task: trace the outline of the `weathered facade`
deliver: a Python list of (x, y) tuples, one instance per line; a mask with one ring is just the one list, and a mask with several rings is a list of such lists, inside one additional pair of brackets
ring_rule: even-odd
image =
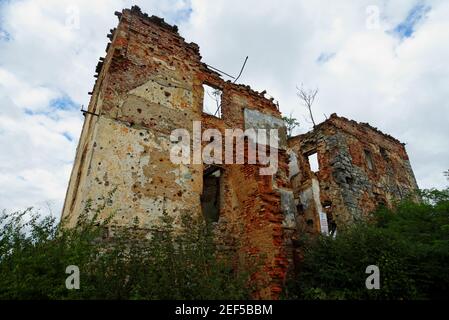
[[(267, 258), (262, 277), (266, 284), (259, 292), (260, 297), (275, 298), (279, 294), (289, 262), (284, 247), (285, 216), (280, 202), (294, 199), (288, 182), (285, 129), (280, 130), (282, 137), (279, 151), (279, 171), (273, 176), (259, 176), (259, 164), (240, 165), (236, 164), (209, 166), (202, 164), (175, 164), (170, 159), (170, 149), (175, 143), (170, 141), (170, 134), (176, 129), (185, 128), (193, 138), (193, 121), (201, 121), (201, 131), (211, 127), (223, 133), (226, 128), (244, 128), (256, 126), (279, 126), (281, 115), (276, 104), (248, 87), (225, 81), (202, 62), (198, 46), (187, 42), (179, 35), (176, 28), (165, 23), (161, 18), (145, 16), (137, 6), (117, 14), (119, 18), (118, 27), (111, 32), (106, 56), (97, 67), (97, 79), (87, 113), (66, 198), (63, 215), (69, 226), (75, 223), (89, 200), (93, 209), (104, 207), (100, 217), (114, 216), (111, 223), (123, 226), (131, 225), (137, 218), (142, 228), (152, 228), (164, 211), (178, 219), (182, 213), (201, 214), (203, 208), (218, 208), (217, 230), (224, 235), (222, 240), (227, 246), (239, 241), (239, 251), (246, 254), (264, 254)], [(204, 83), (221, 91), (220, 118), (203, 112)]]
[[(305, 232), (325, 232), (334, 233), (338, 227), (365, 218), (380, 205), (392, 206), (394, 202), (413, 194), (418, 188), (404, 145), (394, 138), (385, 134), (365, 123), (360, 123), (332, 114), (329, 119), (315, 127), (313, 131), (289, 139), (289, 145), (291, 149), (291, 181), (295, 194), (296, 203), (298, 203), (297, 218), (298, 228)], [(314, 154), (317, 159), (317, 165), (312, 169)]]
[[(163, 19), (143, 14), (137, 6), (115, 14), (120, 18), (117, 28), (111, 31), (106, 57), (101, 59), (97, 67), (97, 78), (87, 112), (65, 201), (62, 217), (69, 227), (74, 225), (88, 203), (91, 209), (102, 208), (100, 218), (112, 217), (111, 224), (128, 227), (137, 220), (143, 230), (155, 227), (164, 211), (178, 220), (184, 214), (203, 215), (214, 222), (219, 242), (243, 255), (263, 255), (266, 259), (258, 277), (262, 284), (256, 298), (277, 298), (293, 261), (292, 239), (304, 230), (312, 232), (321, 230), (320, 213), (328, 212), (329, 223), (345, 223), (369, 213), (381, 202), (388, 204), (417, 187), (404, 148), (398, 141), (367, 126), (333, 116), (310, 133), (287, 140), (285, 127), (278, 106), (270, 99), (246, 86), (226, 81), (202, 62), (198, 46), (187, 42), (178, 34), (177, 27), (165, 23)], [(227, 163), (207, 164), (202, 162), (174, 163), (170, 157), (170, 151), (178, 142), (171, 139), (172, 132), (177, 129), (186, 129), (191, 139), (190, 150), (195, 151), (195, 141), (205, 147), (211, 140), (196, 137), (194, 127), (200, 123), (200, 133), (212, 128), (224, 137), (226, 129), (278, 129), (279, 139), (276, 148), (269, 151), (278, 154), (278, 169), (271, 175), (261, 175), (259, 169), (264, 165), (247, 161), (250, 144), (245, 138), (244, 149), (244, 164), (231, 164)], [(205, 84), (220, 93), (220, 101), (212, 115), (204, 111)], [(305, 157), (315, 150), (318, 154), (320, 170), (312, 174)], [(369, 151), (373, 168), (367, 168), (365, 151)], [(238, 142), (233, 139), (231, 143), (234, 147)]]

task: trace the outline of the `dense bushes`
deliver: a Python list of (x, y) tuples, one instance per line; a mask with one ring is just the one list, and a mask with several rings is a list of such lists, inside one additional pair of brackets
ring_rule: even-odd
[[(232, 257), (218, 251), (212, 240), (212, 234), (210, 228), (200, 220), (196, 220), (187, 216), (183, 217), (183, 231), (175, 232), (172, 219), (165, 214), (162, 219), (161, 227), (153, 232), (151, 239), (136, 241), (129, 241), (139, 230), (135, 228), (118, 231), (113, 241), (101, 241), (104, 228), (93, 220), (82, 219), (74, 230), (59, 230), (56, 221), (51, 218), (41, 219), (32, 209), (25, 212), (10, 214), (3, 213), (0, 218), (0, 299), (242, 299), (249, 298), (251, 288), (247, 285), (248, 273), (241, 270), (237, 273), (233, 271)], [(80, 290), (68, 290), (65, 285), (65, 281), (68, 276), (65, 272), (67, 265), (77, 265), (80, 270)]]
[[(442, 191), (432, 190), (422, 192), (423, 202), (418, 204), (411, 201), (404, 201), (398, 204), (393, 211), (383, 207), (375, 213), (375, 223), (360, 223), (340, 232), (336, 238), (322, 236), (313, 240), (306, 240), (304, 244), (304, 259), (298, 276), (288, 290), (288, 298), (318, 299), (449, 299), (449, 189)], [(366, 290), (365, 281), (368, 276), (365, 272), (367, 265), (377, 265), (380, 270), (380, 290)]]
[[(153, 231), (150, 240), (129, 241), (140, 231), (136, 228), (116, 232), (113, 241), (103, 239), (104, 226), (86, 218), (81, 219), (77, 227), (70, 230), (60, 230), (54, 218), (42, 218), (30, 209), (25, 212), (0, 215), (0, 299), (249, 299), (252, 289), (248, 282), (251, 268), (234, 272), (233, 258), (215, 247), (211, 230), (203, 221), (184, 216), (181, 223), (184, 231), (175, 232), (172, 219), (164, 214), (159, 229)], [(291, 299), (440, 299), (449, 297), (449, 189), (442, 191), (426, 191), (422, 193), (422, 202), (403, 201), (393, 211), (383, 207), (375, 213), (373, 222), (357, 224), (340, 231), (336, 238), (323, 236), (313, 239), (303, 239), (303, 258), (297, 278), (290, 281), (285, 291), (285, 297)], [(69, 264), (80, 267), (80, 290), (68, 290), (64, 284), (68, 275), (64, 271)], [(365, 281), (368, 276), (365, 272), (367, 265), (377, 265), (380, 270), (380, 290), (366, 290)]]

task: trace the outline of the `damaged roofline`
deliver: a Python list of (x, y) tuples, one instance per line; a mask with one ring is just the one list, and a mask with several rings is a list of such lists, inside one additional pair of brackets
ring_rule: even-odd
[[(235, 86), (247, 91), (251, 94), (256, 95), (268, 100), (273, 103), (278, 111), (280, 110), (278, 101), (270, 95), (266, 98), (267, 91), (265, 90), (259, 92), (253, 89), (248, 85), (234, 83), (240, 76), (246, 64), (248, 58), (247, 56), (239, 75), (235, 77), (228, 74), (215, 67), (211, 66), (206, 63), (201, 61), (202, 57), (200, 53), (200, 49), (198, 44), (193, 42), (187, 43), (183, 37), (179, 33), (178, 27), (175, 25), (171, 25), (164, 20), (164, 19), (154, 15), (150, 16), (146, 13), (142, 12), (140, 6), (134, 5), (129, 9), (123, 9), (122, 12), (117, 11), (114, 13), (120, 21), (125, 13), (128, 12), (132, 16), (141, 18), (146, 23), (154, 24), (176, 35), (198, 55), (201, 66), (208, 72), (214, 74), (224, 82), (235, 85)], [(221, 75), (223, 74), (235, 80), (224, 80)], [(99, 75), (101, 69), (96, 71)], [(111, 40), (113, 35), (111, 34)]]
[(372, 126), (368, 123), (354, 121), (342, 116), (338, 116), (336, 113), (332, 113), (330, 117), (324, 121), (318, 124), (311, 130), (305, 133), (290, 137), (289, 140), (301, 139), (303, 137), (317, 131), (323, 127), (330, 125), (347, 132), (352, 135), (352, 133), (337, 125), (333, 120), (338, 119), (365, 129), (371, 130), (375, 133), (380, 135), (394, 142), (405, 146), (405, 143), (402, 142), (390, 135), (381, 131), (377, 128)]

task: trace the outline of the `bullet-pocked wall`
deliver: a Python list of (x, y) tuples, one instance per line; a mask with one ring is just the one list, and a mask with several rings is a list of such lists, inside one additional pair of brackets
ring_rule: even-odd
[[(138, 221), (143, 232), (156, 226), (164, 212), (174, 217), (177, 224), (182, 214), (201, 216), (215, 224), (216, 240), (222, 249), (235, 251), (237, 257), (263, 256), (262, 268), (252, 278), (259, 284), (254, 298), (278, 298), (289, 272), (300, 255), (293, 244), (295, 238), (300, 234), (323, 232), (335, 234), (338, 228), (368, 215), (380, 204), (391, 206), (394, 200), (403, 198), (416, 189), (417, 185), (403, 144), (373, 127), (333, 115), (310, 132), (287, 140), (285, 127), (277, 104), (262, 92), (257, 92), (246, 86), (223, 80), (220, 75), (202, 62), (198, 45), (186, 42), (179, 34), (176, 27), (165, 23), (163, 19), (143, 14), (137, 6), (116, 13), (120, 24), (108, 36), (111, 40), (106, 49), (106, 58), (101, 58), (97, 68), (96, 81), (81, 135), (63, 209), (62, 219), (67, 227), (73, 226), (88, 205), (91, 213), (99, 208), (100, 218), (112, 217), (111, 224), (125, 228)], [(279, 139), (269, 153), (277, 155), (277, 166), (273, 174), (263, 175), (260, 171), (267, 164), (249, 161), (249, 151), (255, 146), (250, 143), (251, 136), (244, 138), (243, 163), (229, 163), (226, 158), (226, 131), (230, 130), (275, 129)], [(193, 160), (196, 142), (206, 148), (217, 136), (196, 140), (197, 131), (204, 133), (208, 128), (225, 138), (220, 142), (219, 163), (209, 164)], [(170, 138), (175, 129), (185, 129), (189, 136), (190, 163), (177, 163), (170, 159), (171, 149), (179, 143)], [(236, 161), (238, 139), (231, 139), (232, 160)], [(212, 98), (212, 105), (207, 106), (206, 98)]]
[[(381, 204), (391, 207), (394, 201), (403, 199), (418, 189), (417, 184), (404, 145), (394, 138), (365, 123), (360, 123), (332, 114), (328, 120), (318, 125), (310, 132), (289, 139), (289, 145), (292, 151), (291, 155), (294, 159), (296, 173), (291, 179), (298, 205), (298, 228), (304, 232), (325, 232), (334, 233), (337, 229), (357, 220), (365, 218)], [(317, 157), (318, 164), (314, 164), (313, 156)]]
[[(137, 6), (117, 14), (119, 21), (117, 28), (111, 31), (106, 57), (101, 59), (97, 68), (98, 73), (79, 143), (62, 215), (68, 226), (73, 226), (89, 202), (92, 210), (101, 208), (100, 218), (112, 217), (112, 225), (129, 226), (138, 219), (141, 228), (153, 228), (164, 211), (178, 219), (184, 213), (200, 216), (206, 209), (216, 224), (217, 239), (224, 249), (231, 249), (239, 253), (265, 256), (263, 267), (256, 278), (261, 282), (255, 296), (261, 298), (277, 298), (292, 260), (288, 250), (291, 233), (295, 230), (293, 194), (288, 176), (288, 164), (286, 134), (277, 105), (270, 99), (246, 86), (226, 81), (202, 63), (198, 45), (186, 42), (178, 33), (176, 26), (169, 25), (160, 18), (143, 14)], [(206, 165), (202, 163), (177, 164), (170, 161), (170, 151), (174, 142), (170, 141), (170, 135), (174, 129), (186, 129), (193, 141), (193, 121), (201, 121), (201, 130), (216, 129), (224, 135), (226, 129), (270, 128), (279, 129), (279, 146), (274, 152), (278, 152), (278, 169), (274, 175), (260, 175), (261, 164), (228, 164)], [(204, 84), (221, 91), (220, 117), (203, 112)], [(245, 143), (246, 152), (250, 144)]]

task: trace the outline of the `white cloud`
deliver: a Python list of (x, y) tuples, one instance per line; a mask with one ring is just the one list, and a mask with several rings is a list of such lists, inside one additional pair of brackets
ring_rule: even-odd
[[(302, 133), (311, 126), (302, 120), (306, 113), (297, 100), (295, 87), (302, 82), (307, 86), (320, 88), (315, 114), (321, 120), (332, 112), (371, 124), (405, 142), (421, 188), (447, 185), (441, 172), (449, 167), (448, 129), (449, 115), (446, 94), (449, 83), (449, 33), (449, 3), (442, 1), (387, 0), (350, 2), (346, 1), (240, 1), (220, 0), (135, 1), (147, 13), (161, 16), (170, 22), (180, 24), (180, 32), (187, 40), (199, 43), (204, 62), (234, 74), (238, 72), (245, 56), (250, 58), (240, 81), (260, 91), (265, 89), (278, 100), (284, 113), (292, 112), (302, 123)], [(78, 107), (87, 104), (94, 81), (93, 74), (99, 57), (104, 56), (108, 31), (118, 23), (114, 12), (133, 5), (134, 1), (106, 0), (93, 1), (21, 0), (0, 3), (0, 207), (17, 208), (53, 201), (56, 212), (61, 208), (83, 119)], [(390, 33), (396, 26), (405, 21), (411, 9), (421, 3), (431, 7), (426, 18), (418, 23), (411, 37), (400, 39)], [(371, 5), (379, 6), (379, 29), (368, 29), (366, 24), (370, 14), (366, 8)], [(61, 109), (53, 106), (55, 99), (70, 100), (69, 106)], [(78, 10), (80, 17), (72, 17)]]
[[(295, 86), (303, 82), (307, 86), (320, 88), (315, 109), (316, 117), (324, 121), (324, 116), (334, 112), (362, 122), (367, 122), (407, 143), (407, 149), (420, 187), (443, 187), (448, 184), (441, 172), (449, 167), (449, 149), (447, 143), (449, 136), (449, 115), (446, 94), (449, 83), (449, 66), (446, 62), (449, 51), (448, 15), (449, 3), (442, 1), (316, 1), (267, 2), (247, 1), (243, 4), (226, 1), (203, 2), (198, 0), (193, 2), (193, 14), (181, 29), (187, 31), (187, 38), (193, 38), (200, 46), (202, 54), (208, 63), (229, 72), (236, 72), (244, 56), (249, 55), (247, 67), (241, 81), (260, 91), (265, 89), (279, 100), (282, 112), (289, 114), (293, 110), (293, 115), (302, 121), (301, 133), (307, 131), (311, 125), (304, 121), (306, 110), (302, 108), (295, 94)], [(410, 11), (420, 5), (432, 8), (415, 26), (411, 37), (401, 39), (390, 31), (406, 20)], [(374, 4), (379, 10), (379, 27), (372, 29), (365, 27), (371, 13), (366, 9)], [(324, 63), (316, 60), (323, 54), (330, 54), (330, 58)]]

